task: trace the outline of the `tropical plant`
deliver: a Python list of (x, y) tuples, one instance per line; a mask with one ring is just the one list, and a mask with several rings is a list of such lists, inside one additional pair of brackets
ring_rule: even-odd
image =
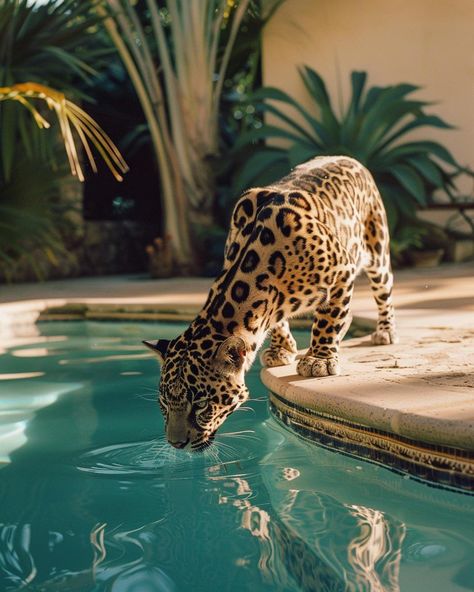
[(24, 156), (15, 159), (8, 181), (1, 186), (0, 216), (0, 280), (12, 281), (15, 277), (19, 264), (27, 265), (38, 279), (43, 279), (43, 260), (54, 266), (58, 264), (58, 257), (65, 254), (59, 221), (65, 212), (58, 199), (61, 182), (67, 178), (68, 170), (62, 165), (53, 175), (43, 164), (42, 158), (36, 155)]
[[(84, 176), (74, 136), (73, 129), (79, 139), (93, 171), (97, 173), (97, 166), (89, 143), (95, 147), (116, 179), (120, 182), (123, 178), (121, 174), (127, 172), (127, 166), (116, 146), (107, 135), (83, 109), (66, 98), (64, 94), (41, 84), (28, 82), (7, 87), (0, 87), (0, 102), (7, 100), (17, 101), (27, 109), (40, 129), (48, 129), (50, 124), (31, 100), (38, 99), (45, 102), (49, 109), (54, 110), (58, 121), (62, 138), (72, 174), (78, 177), (80, 181), (84, 181)], [(29, 147), (28, 140), (25, 145)]]
[[(197, 226), (212, 228), (215, 191), (215, 160), (219, 151), (218, 117), (224, 83), (234, 47), (244, 18), (254, 3), (249, 0), (201, 0), (194, 2), (179, 0), (167, 0), (159, 3), (155, 0), (146, 0), (146, 10), (141, 10), (130, 0), (104, 0), (97, 8), (132, 80), (144, 111), (159, 169), (164, 212), (164, 233), (171, 237), (177, 267), (183, 270), (191, 268), (195, 253), (192, 230)], [(267, 19), (282, 0), (274, 0)]]
[[(91, 29), (98, 24), (99, 19), (89, 6), (70, 0), (53, 0), (41, 5), (33, 5), (27, 0), (3, 0), (0, 4), (0, 224), (0, 261), (3, 277), (11, 276), (19, 259), (26, 259), (39, 273), (40, 269), (34, 262), (39, 249), (52, 261), (62, 246), (59, 228), (61, 221), (57, 199), (60, 181), (66, 177), (64, 158), (58, 149), (59, 138), (62, 138), (72, 173), (83, 179), (83, 171), (76, 144), (79, 138), (92, 169), (96, 168), (91, 146), (95, 147), (118, 180), (127, 167), (110, 139), (78, 105), (66, 98), (65, 94), (79, 98), (86, 97), (76, 89), (77, 78), (87, 79), (96, 72), (87, 62), (99, 58), (107, 50)], [(51, 126), (46, 114), (48, 108), (55, 112), (57, 123), (49, 132), (43, 131)]]
[[(384, 200), (392, 232), (403, 225), (402, 221), (414, 219), (417, 208), (428, 205), (435, 190), (443, 190), (451, 196), (454, 189), (454, 178), (462, 169), (448, 150), (439, 143), (431, 140), (408, 140), (407, 135), (414, 130), (424, 127), (447, 129), (453, 127), (435, 115), (424, 113), (429, 103), (408, 97), (420, 87), (405, 83), (381, 87), (377, 85), (366, 90), (367, 73), (363, 72), (351, 72), (351, 95), (349, 103), (341, 115), (335, 113), (326, 86), (318, 73), (306, 66), (299, 70), (314, 107), (309, 111), (288, 94), (276, 88), (268, 87), (259, 90), (247, 99), (260, 112), (274, 119), (258, 128), (245, 132), (236, 144), (236, 151), (243, 156), (243, 163), (235, 178), (234, 187), (236, 192), (248, 186), (269, 183), (289, 172), (292, 167), (317, 155), (343, 154), (356, 158), (372, 172)], [(261, 141), (286, 141), (286, 148), (274, 143), (263, 145)]]
[[(51, 0), (46, 3), (33, 5), (29, 0), (3, 0), (0, 5), (0, 88), (29, 82), (38, 83), (65, 93), (70, 98), (81, 99), (86, 97), (77, 90), (77, 80), (87, 80), (95, 74), (95, 70), (89, 64), (92, 60), (96, 60), (106, 51), (103, 43), (93, 31), (99, 20), (86, 3), (79, 3), (72, 0)], [(14, 102), (9, 101), (1, 105), (0, 118), (1, 173), (7, 180), (18, 150), (29, 151), (32, 143), (42, 143), (42, 151), (45, 161), (50, 161), (56, 140), (54, 131), (46, 134), (38, 128), (37, 123), (27, 111)]]

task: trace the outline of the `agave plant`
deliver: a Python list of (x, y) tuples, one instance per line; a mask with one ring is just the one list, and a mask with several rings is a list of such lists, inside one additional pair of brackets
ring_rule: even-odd
[[(409, 97), (420, 87), (405, 83), (383, 87), (375, 86), (366, 90), (367, 74), (363, 72), (351, 72), (351, 98), (342, 115), (336, 115), (324, 82), (317, 72), (307, 66), (299, 71), (313, 103), (313, 109), (307, 110), (288, 94), (276, 88), (267, 87), (259, 90), (249, 99), (261, 113), (272, 115), (274, 123), (265, 123), (259, 128), (245, 132), (238, 141), (236, 150), (247, 155), (235, 181), (235, 191), (261, 183), (268, 183), (285, 174), (294, 166), (317, 155), (344, 154), (358, 159), (372, 172), (384, 199), (392, 232), (401, 219), (413, 218), (417, 208), (428, 205), (435, 190), (441, 189), (450, 194), (454, 188), (453, 179), (462, 169), (447, 149), (437, 142), (429, 140), (410, 140), (406, 137), (414, 130), (424, 127), (447, 129), (453, 127), (435, 115), (424, 113), (429, 103)], [(262, 140), (285, 140), (287, 148), (262, 144)], [(291, 110), (298, 116), (293, 117)]]

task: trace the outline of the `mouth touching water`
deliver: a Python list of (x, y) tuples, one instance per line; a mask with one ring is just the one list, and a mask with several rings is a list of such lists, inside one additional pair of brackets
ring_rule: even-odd
[[(195, 452), (202, 452), (211, 445), (218, 429), (229, 415), (234, 411), (248, 398), (249, 394), (244, 382), (243, 369), (245, 358), (245, 345), (243, 340), (234, 337), (223, 341), (214, 352), (210, 348), (203, 351), (189, 344), (186, 333), (171, 341), (143, 342), (157, 354), (162, 366), (158, 401), (165, 420), (165, 432), (169, 444), (178, 449)], [(205, 355), (208, 351), (213, 355)]]

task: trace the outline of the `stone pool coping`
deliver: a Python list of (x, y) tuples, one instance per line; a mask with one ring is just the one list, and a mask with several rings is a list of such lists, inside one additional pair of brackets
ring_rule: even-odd
[[(474, 470), (474, 262), (420, 270), (404, 270), (395, 274), (395, 300), (401, 342), (396, 346), (372, 347), (364, 337), (348, 340), (342, 348), (342, 376), (307, 380), (295, 375), (295, 366), (262, 370), (262, 380), (272, 393), (272, 407), (291, 415), (290, 408), (307, 410), (307, 414), (349, 423), (351, 428), (359, 426), (384, 437), (405, 438), (418, 448), (422, 445), (452, 448)], [(14, 343), (17, 338), (27, 334), (29, 329), (37, 320), (108, 319), (187, 321), (192, 318), (205, 300), (211, 280), (204, 278), (182, 278), (170, 280), (151, 280), (136, 275), (89, 278), (0, 287), (0, 345), (4, 347)], [(376, 310), (366, 281), (362, 278), (357, 285), (352, 307), (357, 326), (366, 329), (375, 322)]]
[(435, 328), (415, 327), (413, 320), (407, 328), (403, 319), (399, 324), (400, 344), (385, 346), (372, 346), (368, 336), (344, 341), (341, 350), (342, 375), (336, 377), (314, 378), (302, 378), (296, 374), (296, 365), (262, 370), (262, 380), (267, 388), (296, 406), (404, 437), (437, 445), (450, 446), (474, 452), (474, 313), (470, 328), (451, 329), (446, 327)]

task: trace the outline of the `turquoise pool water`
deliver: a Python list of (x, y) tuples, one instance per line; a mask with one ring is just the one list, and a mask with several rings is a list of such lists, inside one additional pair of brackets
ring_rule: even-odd
[(163, 440), (163, 423), (155, 398), (159, 366), (139, 342), (142, 338), (173, 337), (182, 329), (176, 325), (77, 322), (39, 324), (37, 332), (0, 354), (0, 590), (125, 592), (294, 591), (314, 592), (355, 591), (451, 592), (474, 590), (474, 498), (407, 479), (381, 467), (341, 455), (305, 442), (284, 429), (268, 414), (266, 392), (258, 377), (258, 366), (247, 376), (253, 399), (222, 426), (215, 451), (194, 455), (169, 448)]

